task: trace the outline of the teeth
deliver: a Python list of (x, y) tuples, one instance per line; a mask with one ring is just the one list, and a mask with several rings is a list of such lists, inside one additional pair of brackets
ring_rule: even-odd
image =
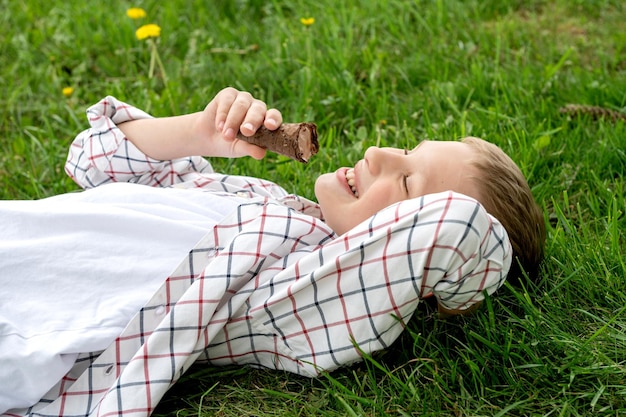
[(355, 169), (351, 168), (346, 171), (346, 178), (347, 182), (351, 189), (354, 195), (358, 198), (359, 195), (357, 189), (356, 191), (355, 182), (355, 177), (354, 170)]

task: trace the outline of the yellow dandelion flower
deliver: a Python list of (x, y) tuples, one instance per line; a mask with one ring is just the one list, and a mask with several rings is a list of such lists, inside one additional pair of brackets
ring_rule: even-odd
[(314, 24), (315, 20), (313, 17), (310, 17), (306, 18), (300, 18), (300, 22), (304, 25), (307, 26), (312, 26), (310, 25)]
[(69, 86), (68, 87), (64, 87), (62, 90), (62, 94), (66, 97), (70, 97), (73, 93), (74, 92), (74, 88)]
[(129, 8), (126, 13), (129, 18), (134, 19), (138, 19), (146, 17), (146, 13), (144, 9), (140, 8), (132, 7), (134, 8)]
[(148, 38), (159, 37), (161, 32), (161, 28), (155, 24), (147, 24), (142, 26), (136, 30), (136, 36), (138, 40), (143, 40)]

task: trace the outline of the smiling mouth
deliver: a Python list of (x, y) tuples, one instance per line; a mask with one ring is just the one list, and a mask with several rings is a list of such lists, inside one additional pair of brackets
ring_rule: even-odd
[(356, 188), (355, 175), (354, 168), (349, 168), (346, 172), (345, 176), (348, 184), (351, 190), (355, 197), (359, 198), (359, 194)]

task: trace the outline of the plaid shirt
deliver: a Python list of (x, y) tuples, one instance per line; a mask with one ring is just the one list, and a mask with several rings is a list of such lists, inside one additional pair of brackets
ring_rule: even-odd
[(11, 410), (5, 415), (70, 416), (148, 416), (168, 389), (195, 361), (204, 360), (214, 364), (241, 364), (278, 369), (311, 376), (360, 360), (362, 354), (386, 348), (398, 337), (421, 299), (432, 295), (447, 309), (466, 309), (502, 285), (511, 262), (511, 246), (502, 225), (471, 198), (450, 191), (399, 202), (383, 210), (342, 236), (336, 236), (322, 220), (318, 204), (291, 194), (270, 181), (214, 173), (209, 162), (200, 156), (160, 162), (144, 155), (127, 140), (115, 124), (151, 116), (110, 96), (87, 110), (90, 128), (77, 136), (70, 150), (65, 171), (86, 189), (116, 180), (162, 187), (193, 187), (224, 195), (250, 198), (202, 239), (137, 314), (118, 338), (104, 351), (82, 353), (73, 368), (38, 404), (26, 410)]

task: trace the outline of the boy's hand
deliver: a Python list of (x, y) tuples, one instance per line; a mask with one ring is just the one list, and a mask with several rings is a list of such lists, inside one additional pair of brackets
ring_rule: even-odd
[(261, 148), (235, 138), (239, 130), (244, 135), (252, 135), (262, 125), (271, 130), (277, 129), (282, 123), (282, 114), (276, 109), (268, 110), (265, 103), (252, 97), (249, 93), (239, 91), (233, 88), (226, 88), (218, 93), (203, 111), (178, 116), (130, 120), (117, 126), (131, 142), (147, 155), (157, 160), (170, 160), (187, 156), (230, 157), (252, 156), (257, 159), (264, 158), (266, 151)]
[(282, 115), (277, 109), (267, 109), (267, 105), (263, 101), (256, 99), (248, 92), (242, 92), (232, 88), (227, 88), (220, 91), (199, 116), (193, 128), (193, 133), (197, 140), (201, 142), (204, 150), (202, 153), (206, 156), (237, 157), (250, 156), (256, 159), (262, 159), (267, 152), (261, 148), (236, 138), (239, 131), (246, 136), (252, 136), (262, 125), (271, 130), (277, 129), (282, 124)]

